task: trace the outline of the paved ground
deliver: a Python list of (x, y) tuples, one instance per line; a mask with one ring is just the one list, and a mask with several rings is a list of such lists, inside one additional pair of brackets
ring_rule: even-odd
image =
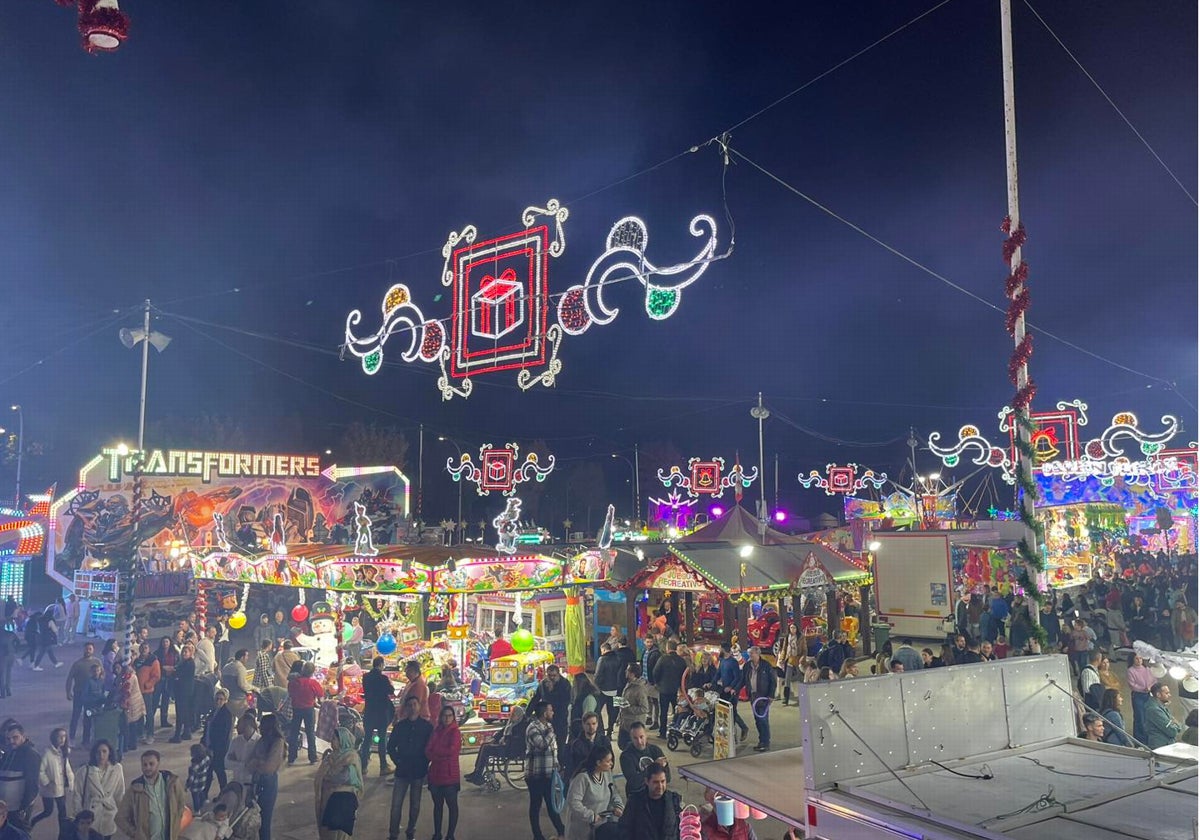
[[(65, 667), (36, 673), (18, 665), (14, 671), (14, 697), (0, 701), (0, 717), (14, 716), (20, 720), (40, 750), (47, 742), (51, 728), (69, 723), (70, 705), (65, 696), (65, 678), (71, 662), (81, 654), (81, 644), (58, 649)], [(526, 793), (505, 788), (493, 793), (465, 783), (460, 798), (459, 840), (506, 835), (516, 840), (529, 836)], [(283, 770), (273, 835), (280, 840), (311, 840), (316, 837), (313, 785), (313, 768), (302, 762)], [(391, 790), (389, 781), (379, 776), (376, 762), (366, 776), (366, 793), (355, 834), (356, 838), (386, 838)], [(771, 715), (774, 749), (781, 749), (800, 745), (800, 718), (797, 706), (786, 707), (776, 703)], [(186, 775), (188, 744), (172, 745), (159, 738), (154, 747), (163, 754), (165, 768)], [(432, 836), (432, 805), (426, 794), (418, 824), (418, 839), (423, 840)], [(675, 777), (671, 787), (682, 794), (685, 801), (702, 803), (703, 789)], [(771, 819), (755, 824), (760, 839), (783, 837), (784, 827)], [(38, 826), (32, 840), (53, 840), (57, 835), (50, 819)], [(139, 774), (137, 752), (127, 755), (124, 763), (127, 780)], [(685, 750), (667, 754), (676, 767), (696, 761)], [(463, 756), (463, 773), (471, 771), (475, 755)], [(553, 827), (543, 818), (543, 830), (549, 837)], [(73, 764), (84, 760), (83, 750), (76, 751)], [(1174, 703), (1173, 714), (1181, 719), (1183, 710)], [(798, 792), (802, 784), (798, 770), (796, 782)], [(699, 761), (711, 759), (710, 750)], [(753, 725), (749, 745), (754, 741)], [(666, 744), (654, 740), (665, 750)]]
[[(63, 668), (34, 672), (20, 665), (13, 670), (14, 696), (0, 701), (0, 717), (14, 716), (21, 721), (40, 752), (47, 742), (51, 728), (69, 724), (70, 704), (65, 697), (65, 679), (71, 663), (81, 655), (82, 643), (57, 649)], [(460, 795), (459, 840), (503, 836), (516, 840), (530, 836), (527, 793), (505, 787), (494, 793), (465, 783)], [(313, 783), (314, 769), (302, 761), (281, 771), (281, 786), (273, 827), (277, 840), (311, 840), (316, 837)], [(378, 774), (377, 758), (366, 775), (366, 793), (354, 837), (384, 840), (386, 836), (392, 785)], [(777, 705), (772, 713), (773, 747), (782, 748), (800, 745), (798, 708)], [(186, 775), (189, 744), (169, 744), (159, 737), (153, 747), (162, 754), (164, 768)], [(433, 835), (432, 804), (426, 793), (418, 823), (417, 838), (427, 840)], [(681, 793), (686, 801), (703, 803), (703, 789), (675, 777), (671, 787)], [(757, 824), (761, 839), (782, 837), (784, 828), (768, 819)], [(695, 762), (682, 745), (679, 752), (670, 753), (663, 742), (656, 741), (675, 766)], [(32, 840), (55, 840), (57, 833), (49, 819), (36, 827)], [(138, 752), (125, 755), (124, 765), (127, 781), (139, 774)], [(475, 755), (463, 756), (463, 773), (471, 772)], [(76, 749), (71, 762), (77, 765), (85, 760), (85, 750)], [(553, 826), (543, 816), (543, 830), (547, 837), (553, 834)], [(701, 760), (711, 759), (711, 747)], [(751, 725), (750, 746), (755, 738)]]

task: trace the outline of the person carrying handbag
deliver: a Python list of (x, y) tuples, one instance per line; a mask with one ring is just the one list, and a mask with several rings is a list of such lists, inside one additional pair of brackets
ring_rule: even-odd
[(622, 835), (617, 823), (624, 810), (624, 801), (615, 788), (612, 775), (615, 760), (612, 747), (606, 740), (596, 744), (571, 780), (566, 796), (567, 828), (564, 840), (619, 840)]

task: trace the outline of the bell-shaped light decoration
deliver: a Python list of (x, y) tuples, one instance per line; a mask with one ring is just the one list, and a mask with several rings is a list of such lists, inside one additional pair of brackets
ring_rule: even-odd
[(81, 0), (79, 7), (78, 27), (82, 37), (82, 46), (88, 53), (107, 52), (115, 51), (128, 36), (129, 18), (119, 9), (118, 0)]

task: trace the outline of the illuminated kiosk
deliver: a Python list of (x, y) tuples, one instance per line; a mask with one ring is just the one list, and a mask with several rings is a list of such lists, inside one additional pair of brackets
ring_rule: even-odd
[[(1096, 570), (1114, 570), (1114, 556), (1129, 546), (1170, 555), (1195, 551), (1197, 540), (1197, 443), (1167, 448), (1180, 429), (1176, 417), (1161, 417), (1161, 431), (1146, 431), (1132, 412), (1118, 412), (1100, 435), (1083, 443), (1081, 429), (1088, 424), (1087, 405), (1078, 400), (1056, 403), (1056, 410), (1031, 413), (1034, 475), (1038, 485), (1037, 515), (1045, 527), (1046, 586), (1066, 587), (1085, 582)], [(1007, 482), (1015, 483), (1016, 452), (1011, 409), (1000, 411), (1000, 431), (1009, 434), (1009, 447), (994, 445), (974, 426), (962, 426), (953, 445), (941, 446), (936, 432), (929, 437), (930, 450), (951, 468), (970, 458), (973, 464), (998, 468)], [(1007, 512), (996, 511), (996, 519), (1008, 518)]]
[[(836, 586), (864, 586), (870, 584), (871, 572), (856, 560), (826, 544), (793, 537), (769, 528), (760, 537), (757, 519), (738, 504), (683, 540), (663, 546), (664, 552), (648, 561), (620, 585), (625, 591), (630, 626), (637, 627), (640, 638), (665, 593), (680, 594), (680, 625), (689, 641), (717, 643), (737, 637), (743, 650), (750, 643), (764, 643), (763, 632), (770, 632), (769, 610), (773, 607), (784, 620), (790, 603), (794, 615), (801, 614), (803, 596), (820, 594), (818, 601), (824, 605), (826, 591)], [(821, 571), (820, 580), (805, 572), (815, 565)]]

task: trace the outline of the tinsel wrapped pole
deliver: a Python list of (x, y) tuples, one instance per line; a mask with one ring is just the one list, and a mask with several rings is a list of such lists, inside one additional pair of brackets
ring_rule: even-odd
[(1040, 529), (1034, 509), (1038, 488), (1033, 476), (1030, 405), (1037, 390), (1029, 374), (1028, 364), (1032, 351), (1032, 336), (1027, 334), (1025, 317), (1029, 304), (1029, 293), (1026, 287), (1028, 268), (1021, 256), (1026, 236), (1020, 220), (1016, 136), (1014, 71), (1011, 23), (1011, 0), (1000, 0), (1008, 215), (1001, 228), (1007, 236), (1002, 253), (1010, 268), (1005, 288), (1009, 303), (1006, 315), (1006, 327), (1014, 341), (1014, 349), (1009, 362), (1009, 378), (1016, 390), (1012, 403), (1017, 453), (1016, 469), (1020, 517), (1025, 527), (1023, 537), (1018, 547), (1024, 566), (1018, 580), (1029, 599), (1034, 628), (1041, 628), (1035, 608), (1038, 597), (1037, 577), (1044, 567), (1040, 546)]
[(125, 664), (131, 663), (134, 657), (134, 599), (135, 589), (134, 582), (138, 572), (140, 522), (143, 514), (144, 493), (143, 454), (140, 450), (132, 453), (133, 481), (132, 531), (129, 550), (120, 573), (119, 583), (122, 601), (121, 612), (124, 623), (124, 635), (123, 660)]

